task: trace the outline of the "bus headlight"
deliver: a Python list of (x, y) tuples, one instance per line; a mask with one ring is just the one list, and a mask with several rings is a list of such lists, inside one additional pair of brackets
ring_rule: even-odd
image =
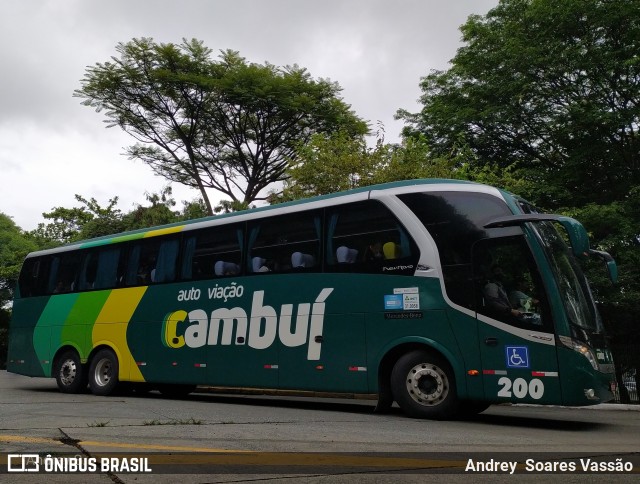
[(592, 366), (594, 370), (599, 371), (599, 365), (595, 354), (593, 350), (587, 345), (572, 338), (565, 336), (559, 336), (561, 343), (565, 346), (581, 354), (589, 361)]

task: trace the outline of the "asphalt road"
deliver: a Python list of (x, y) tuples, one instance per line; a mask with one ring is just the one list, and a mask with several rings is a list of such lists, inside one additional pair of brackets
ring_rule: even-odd
[[(0, 473), (0, 482), (100, 482), (104, 483), (225, 482), (467, 482), (609, 482), (638, 482), (640, 471), (640, 407), (605, 405), (586, 408), (519, 406), (494, 406), (471, 420), (443, 422), (409, 419), (397, 409), (385, 416), (372, 413), (375, 402), (366, 400), (299, 398), (275, 396), (198, 393), (182, 399), (165, 399), (156, 394), (97, 397), (90, 394), (68, 395), (59, 393), (54, 380), (29, 378), (0, 371)], [(6, 472), (10, 466), (12, 470), (30, 469), (30, 461), (22, 462), (16, 455), (39, 455), (40, 470), (45, 469), (44, 458), (51, 454), (50, 467), (96, 464), (97, 470), (89, 474)], [(495, 465), (499, 461), (504, 468), (490, 474), (478, 472), (480, 465)], [(546, 472), (553, 461), (563, 462), (566, 470), (556, 474)], [(633, 472), (608, 472), (606, 466), (633, 465)], [(151, 469), (151, 473), (128, 473), (137, 465)], [(102, 458), (116, 460), (102, 470)], [(586, 474), (581, 472), (583, 463), (592, 466)]]

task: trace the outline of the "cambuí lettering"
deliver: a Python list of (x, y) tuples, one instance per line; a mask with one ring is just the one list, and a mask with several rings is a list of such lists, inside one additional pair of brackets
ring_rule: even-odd
[[(170, 313), (165, 317), (162, 336), (163, 342), (168, 348), (179, 348), (183, 347), (198, 348), (208, 345), (246, 345), (257, 350), (269, 348), (278, 337), (281, 343), (288, 347), (297, 347), (308, 343), (307, 360), (319, 360), (321, 352), (321, 338), (323, 331), (326, 299), (332, 294), (334, 288), (323, 288), (312, 303), (305, 302), (296, 304), (298, 309), (294, 312), (294, 304), (282, 304), (279, 312), (273, 307), (264, 303), (265, 291), (261, 290), (253, 292), (251, 307), (249, 315), (243, 307), (217, 308), (210, 313), (202, 309), (195, 309), (188, 312), (184, 310), (177, 310)], [(241, 296), (234, 287), (235, 294), (220, 295), (222, 299)]]

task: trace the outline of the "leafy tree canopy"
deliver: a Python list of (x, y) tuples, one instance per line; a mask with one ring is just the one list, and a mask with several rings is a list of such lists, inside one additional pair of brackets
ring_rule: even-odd
[(318, 134), (313, 136), (309, 142), (298, 147), (296, 161), (287, 172), (288, 177), (281, 195), (272, 195), (270, 201), (274, 203), (333, 193), (359, 187), (394, 181), (421, 178), (461, 178), (468, 175), (459, 170), (459, 160), (445, 157), (433, 157), (425, 141), (420, 137), (405, 139), (402, 144), (387, 144), (381, 135), (373, 147), (369, 147), (364, 136), (354, 137), (349, 133), (341, 131), (328, 135)]
[(197, 200), (190, 202), (184, 202), (182, 211), (174, 210), (176, 203), (172, 196), (172, 189), (168, 186), (162, 189), (160, 193), (145, 194), (149, 206), (138, 205), (131, 212), (124, 213), (117, 207), (118, 197), (111, 198), (106, 207), (102, 207), (95, 198), (87, 199), (79, 195), (74, 196), (81, 206), (72, 208), (56, 207), (50, 212), (44, 213), (43, 217), (51, 222), (39, 224), (37, 229), (29, 234), (35, 239), (46, 242), (63, 243), (69, 243), (126, 231), (167, 224), (206, 216), (207, 212), (202, 200)]
[(366, 132), (368, 128), (339, 97), (339, 84), (324, 79), (314, 80), (305, 69), (298, 66), (277, 67), (269, 63), (261, 64), (249, 63), (235, 51), (223, 50), (217, 60), (211, 60), (212, 51), (199, 40), (183, 40), (182, 44), (159, 44), (147, 37), (116, 45), (119, 56), (87, 68), (81, 87), (73, 94), (83, 100), (83, 104), (105, 112), (107, 126), (119, 126), (138, 141), (126, 150), (130, 158), (142, 160), (158, 174), (170, 180), (199, 189), (209, 215), (214, 212), (206, 192), (207, 187), (219, 191), (235, 202), (249, 203), (260, 198), (260, 192), (271, 183), (283, 180), (289, 160), (295, 157), (294, 145), (309, 139), (315, 133), (329, 133), (340, 128), (357, 135)]
[(640, 2), (633, 0), (503, 0), (485, 16), (471, 16), (461, 28), (465, 45), (457, 51), (449, 70), (432, 72), (421, 81), (423, 109), (416, 114), (401, 110), (396, 115), (407, 122), (406, 135), (423, 135), (436, 153), (450, 153), (462, 147), (469, 147), (477, 156), (478, 163), (494, 164), (500, 167), (515, 165), (520, 177), (538, 185), (537, 202), (549, 208), (581, 205), (588, 202), (605, 203), (623, 198), (631, 188), (640, 184)]
[(13, 290), (17, 281), (23, 260), (28, 253), (38, 249), (39, 247), (36, 241), (17, 226), (10, 217), (0, 212), (0, 309), (4, 307), (13, 297)]
[(53, 208), (51, 212), (43, 213), (43, 217), (52, 222), (39, 224), (33, 235), (43, 240), (49, 240), (61, 243), (68, 243), (89, 238), (97, 237), (123, 231), (122, 214), (120, 210), (116, 208), (118, 197), (111, 198), (106, 207), (102, 207), (95, 198), (86, 199), (76, 193), (75, 198), (83, 206), (73, 208), (57, 207)]

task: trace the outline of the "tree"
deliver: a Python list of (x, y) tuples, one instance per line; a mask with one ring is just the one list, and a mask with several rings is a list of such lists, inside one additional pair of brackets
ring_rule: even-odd
[(288, 163), (294, 153), (294, 146), (317, 132), (331, 132), (342, 127), (355, 134), (367, 132), (367, 127), (339, 97), (340, 87), (335, 83), (324, 80), (314, 80), (306, 70), (297, 66), (280, 68), (267, 63), (263, 65), (248, 62), (235, 51), (222, 51), (218, 61), (211, 60), (211, 50), (198, 40), (183, 40), (182, 44), (158, 44), (148, 37), (118, 44), (116, 48), (121, 57), (88, 68), (82, 82), (82, 87), (74, 92), (75, 96), (83, 99), (83, 104), (105, 112), (107, 126), (118, 126), (133, 136), (138, 142), (126, 150), (130, 158), (142, 160), (158, 174), (169, 180), (197, 188), (211, 216), (213, 209), (206, 192), (207, 187), (218, 190), (236, 202), (248, 203), (261, 199), (260, 192), (271, 183), (283, 180)]
[(570, 210), (568, 214), (582, 221), (588, 229), (592, 239), (597, 241), (599, 248), (606, 250), (615, 258), (619, 269), (619, 283), (617, 287), (610, 286), (598, 259), (587, 266), (587, 273), (600, 306), (600, 311), (606, 323), (614, 352), (615, 362), (620, 373), (635, 368), (636, 379), (640, 379), (640, 335), (638, 328), (640, 305), (640, 187), (635, 187), (624, 199), (604, 205), (592, 203), (578, 209)]
[(38, 224), (38, 228), (27, 234), (43, 248), (48, 245), (59, 245), (63, 243), (70, 243), (127, 231), (174, 223), (206, 216), (207, 214), (203, 201), (199, 199), (189, 202), (184, 200), (182, 210), (175, 210), (176, 202), (172, 195), (172, 190), (170, 186), (166, 186), (158, 193), (144, 193), (149, 206), (138, 205), (128, 213), (124, 213), (116, 207), (118, 200), (117, 196), (110, 199), (106, 207), (102, 207), (95, 198), (86, 199), (80, 195), (75, 195), (76, 200), (82, 204), (78, 208), (54, 207), (51, 212), (43, 213), (43, 217), (52, 221)]
[(0, 309), (13, 299), (13, 290), (17, 281), (21, 266), (26, 255), (38, 248), (36, 242), (21, 230), (13, 221), (10, 217), (0, 212)]
[(0, 368), (5, 368), (8, 338), (8, 328), (10, 316), (10, 310), (9, 305), (13, 298), (14, 290), (17, 283), (20, 270), (23, 260), (28, 253), (38, 248), (37, 243), (20, 229), (9, 216), (0, 212)]
[(289, 169), (282, 194), (273, 194), (270, 201), (276, 203), (332, 193), (375, 184), (418, 178), (466, 178), (470, 174), (462, 169), (464, 165), (459, 159), (444, 157), (433, 157), (424, 139), (419, 136), (404, 139), (401, 144), (385, 144), (383, 135), (379, 135), (374, 146), (369, 147), (364, 136), (354, 137), (347, 133), (340, 131), (327, 136), (322, 134), (314, 135), (309, 142), (298, 147), (296, 162)]
[(123, 216), (124, 230), (132, 230), (173, 223), (179, 220), (178, 212), (173, 210), (177, 202), (172, 197), (172, 190), (170, 186), (165, 186), (160, 193), (145, 193), (145, 197), (150, 206), (143, 206), (138, 204), (135, 209)]
[(74, 198), (84, 206), (71, 208), (59, 207), (54, 207), (51, 212), (43, 213), (44, 218), (53, 221), (49, 223), (40, 223), (32, 235), (42, 240), (55, 241), (59, 243), (68, 243), (111, 234), (123, 231), (126, 227), (122, 219), (122, 212), (116, 208), (118, 197), (111, 198), (106, 207), (102, 207), (94, 197), (88, 200), (77, 194)]
[(367, 147), (365, 137), (354, 137), (347, 133), (340, 131), (331, 135), (315, 134), (310, 141), (299, 146), (296, 155), (296, 163), (291, 165), (287, 173), (288, 177), (281, 197), (272, 197), (270, 202), (295, 200), (308, 197), (332, 193), (372, 184), (372, 178), (379, 164), (379, 157), (375, 156)]
[(189, 220), (201, 218), (208, 216), (208, 211), (203, 199), (198, 198), (191, 201), (182, 200), (183, 207), (179, 214), (179, 219), (184, 221)]
[(416, 114), (401, 110), (396, 115), (408, 123), (404, 131), (407, 136), (422, 133), (436, 153), (447, 154), (461, 146), (468, 147), (477, 155), (478, 162), (504, 167), (515, 164), (520, 176), (539, 185), (538, 202), (548, 207), (579, 205), (589, 202), (606, 203), (621, 198), (640, 182), (640, 2), (627, 0), (501, 0), (498, 6), (484, 16), (471, 16), (461, 28), (465, 44), (452, 60), (450, 70), (432, 72), (421, 81), (423, 109)]

